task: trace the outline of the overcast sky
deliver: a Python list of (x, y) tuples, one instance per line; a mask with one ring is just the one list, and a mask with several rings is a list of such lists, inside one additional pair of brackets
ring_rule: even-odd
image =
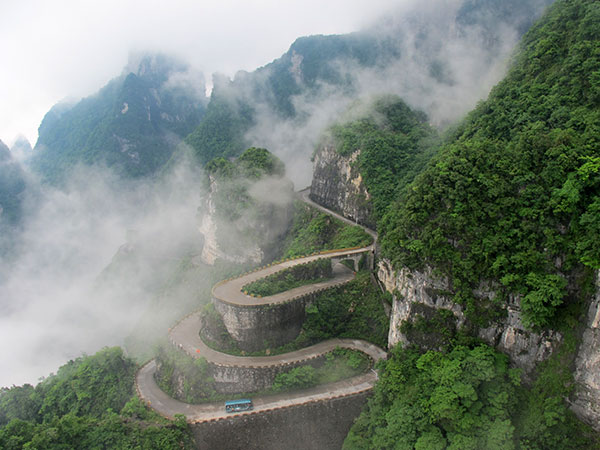
[(100, 1), (70, 0), (0, 0), (0, 139), (10, 146), (18, 134), (24, 134), (34, 146), (37, 135), (37, 129), (45, 113), (57, 102), (68, 97), (80, 98), (96, 91), (110, 79), (120, 74), (130, 51), (161, 51), (176, 54), (204, 73), (207, 81), (215, 71), (231, 76), (239, 69), (252, 70), (282, 55), (297, 37), (313, 34), (347, 33), (366, 26), (392, 6), (406, 1), (374, 0), (170, 0), (104, 0)]

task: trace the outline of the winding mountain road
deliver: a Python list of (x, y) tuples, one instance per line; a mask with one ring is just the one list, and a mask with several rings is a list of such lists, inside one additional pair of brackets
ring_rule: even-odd
[[(375, 361), (386, 358), (386, 352), (378, 347), (365, 341), (350, 339), (331, 339), (306, 348), (280, 355), (248, 357), (230, 355), (213, 350), (203, 342), (199, 335), (200, 323), (200, 310), (185, 317), (169, 331), (169, 338), (172, 344), (178, 347), (194, 358), (202, 357), (211, 363), (220, 366), (243, 367), (268, 367), (296, 363), (328, 353), (338, 347), (358, 350), (366, 354)], [(372, 250), (377, 236), (373, 230), (364, 228), (375, 239), (372, 245), (363, 248), (332, 251), (278, 263), (238, 277), (217, 283), (213, 289), (213, 296), (219, 300), (230, 304), (247, 306), (276, 304), (286, 302), (314, 292), (347, 283), (354, 278), (354, 273), (343, 265), (337, 264), (334, 269), (333, 278), (322, 282), (303, 286), (268, 297), (258, 298), (244, 294), (241, 289), (247, 284), (287, 268), (319, 259), (354, 255)], [(140, 369), (136, 377), (136, 388), (139, 396), (164, 417), (174, 418), (175, 414), (183, 414), (191, 423), (217, 420), (237, 415), (224, 413), (223, 403), (189, 404), (171, 398), (160, 389), (154, 379), (157, 364), (152, 360)], [(263, 411), (303, 404), (357, 394), (372, 389), (378, 375), (372, 371), (355, 377), (297, 392), (253, 398), (254, 410), (237, 414), (255, 414)], [(353, 222), (313, 202), (309, 197), (310, 190), (306, 189), (299, 193), (301, 200), (353, 226)]]

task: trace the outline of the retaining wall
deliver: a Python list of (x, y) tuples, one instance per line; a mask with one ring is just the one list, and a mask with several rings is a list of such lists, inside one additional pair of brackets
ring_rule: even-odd
[(236, 450), (240, 449), (249, 450), (328, 450), (341, 449), (344, 440), (351, 426), (362, 410), (371, 390), (354, 395), (341, 397), (323, 401), (310, 402), (300, 405), (264, 411), (259, 414), (243, 414), (220, 420), (191, 424), (198, 450)]
[(232, 338), (236, 340), (240, 349), (249, 352), (260, 351), (281, 346), (293, 341), (299, 334), (305, 318), (305, 309), (320, 293), (346, 283), (342, 282), (322, 289), (316, 290), (304, 295), (292, 298), (282, 303), (258, 305), (238, 305), (225, 302), (213, 297), (213, 301), (215, 308), (222, 318), (224, 324)]

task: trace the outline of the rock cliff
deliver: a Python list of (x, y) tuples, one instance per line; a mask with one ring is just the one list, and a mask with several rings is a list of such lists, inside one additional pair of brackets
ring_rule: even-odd
[(596, 293), (590, 304), (587, 312), (585, 325), (576, 360), (574, 377), (577, 384), (577, 389), (572, 402), (572, 407), (576, 414), (600, 432), (600, 270), (596, 277)]
[[(249, 263), (259, 263), (264, 260), (272, 258), (277, 250), (277, 246), (291, 225), (293, 217), (293, 184), (286, 178), (270, 178), (261, 180), (244, 187), (243, 201), (233, 196), (226, 180), (220, 180), (213, 176), (209, 176), (210, 184), (209, 192), (205, 198), (199, 219), (199, 231), (204, 235), (204, 244), (200, 259), (206, 264), (213, 265), (220, 259), (240, 264)], [(224, 209), (235, 209), (235, 218), (221, 214)]]
[[(409, 270), (405, 268), (398, 271), (393, 270), (389, 261), (383, 260), (378, 263), (378, 276), (388, 292), (394, 294), (388, 345), (392, 346), (398, 343), (409, 343), (410, 339), (402, 330), (402, 322), (413, 321), (419, 316), (426, 318), (437, 311), (442, 310), (452, 311), (456, 328), (466, 326), (467, 320), (462, 307), (451, 300), (447, 294), (451, 289), (447, 280), (435, 274), (432, 268), (428, 267), (421, 272)], [(506, 315), (486, 328), (475, 329), (478, 337), (509, 355), (514, 365), (523, 369), (526, 376), (531, 373), (537, 364), (550, 356), (562, 337), (559, 333), (551, 331), (536, 333), (527, 330), (522, 324), (520, 312), (520, 299), (513, 295), (504, 307)], [(482, 286), (477, 292), (477, 296), (491, 298), (496, 294), (491, 287)]]
[(209, 194), (205, 197), (203, 212), (200, 217), (199, 231), (204, 237), (204, 245), (200, 257), (203, 262), (210, 265), (214, 265), (217, 260), (221, 259), (237, 263), (244, 263), (248, 262), (255, 263), (259, 263), (263, 258), (264, 254), (257, 244), (244, 248), (240, 248), (237, 254), (222, 251), (218, 238), (217, 231), (218, 231), (216, 209), (214, 198), (218, 191), (218, 184), (214, 176), (210, 176), (210, 189)]
[(372, 218), (372, 205), (370, 201), (371, 197), (355, 164), (361, 150), (354, 151), (349, 157), (340, 155), (333, 144), (327, 143), (319, 146), (314, 158), (313, 177), (310, 196), (312, 200), (330, 209), (338, 212), (350, 219), (374, 229), (375, 225)]

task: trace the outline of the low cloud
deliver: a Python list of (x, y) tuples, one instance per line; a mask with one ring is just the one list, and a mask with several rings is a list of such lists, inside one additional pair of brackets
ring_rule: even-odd
[[(364, 67), (353, 61), (343, 60), (330, 61), (330, 65), (340, 74), (340, 79), (351, 80), (351, 89), (322, 83), (317, 86), (317, 94), (314, 90), (291, 98), (299, 119), (284, 120), (259, 98), (252, 103), (257, 112), (256, 125), (245, 135), (250, 144), (267, 147), (284, 160), (297, 186), (305, 186), (311, 183), (312, 168), (309, 160), (319, 138), (326, 128), (341, 117), (356, 100), (391, 94), (399, 96), (412, 107), (427, 114), (432, 125), (441, 129), (459, 120), (475, 106), (505, 75), (521, 35), (534, 18), (540, 15), (551, 0), (532, 0), (522, 3), (513, 11), (504, 11), (502, 5), (474, 8), (475, 3), (462, 0), (428, 3), (409, 1), (370, 28), (363, 30), (363, 34), (392, 49), (390, 56), (373, 67)], [(303, 70), (301, 65), (294, 71)]]
[[(63, 189), (42, 187), (42, 196), (32, 203), (36, 207), (27, 211), (23, 230), (17, 237), (21, 252), (2, 268), (4, 278), (0, 285), (0, 356), (4, 369), (0, 373), (0, 386), (34, 381), (52, 371), (69, 359), (79, 356), (83, 352), (93, 353), (103, 346), (121, 344), (151, 304), (154, 291), (168, 271), (166, 267), (186, 252), (199, 251), (202, 240), (196, 226), (196, 215), (203, 187), (201, 172), (187, 161), (177, 165), (160, 180), (124, 181), (107, 169), (80, 167), (76, 169)], [(102, 272), (111, 265), (109, 272)]]

